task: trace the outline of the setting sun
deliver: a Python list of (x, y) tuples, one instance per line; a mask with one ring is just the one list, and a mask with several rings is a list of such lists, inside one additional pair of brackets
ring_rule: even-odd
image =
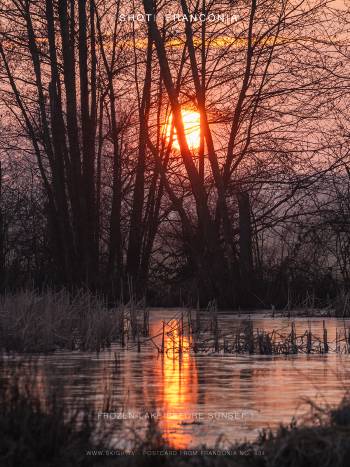
[[(186, 139), (190, 150), (194, 150), (199, 148), (200, 144), (200, 113), (189, 109), (181, 109), (182, 117), (185, 130)], [(172, 115), (170, 115), (165, 126), (165, 136), (168, 143), (171, 137), (172, 123)], [(172, 141), (172, 145), (175, 150), (180, 150), (180, 148), (175, 129), (174, 130)]]

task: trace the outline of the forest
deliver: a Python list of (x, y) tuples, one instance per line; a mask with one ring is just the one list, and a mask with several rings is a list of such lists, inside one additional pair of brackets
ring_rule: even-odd
[(205, 304), (214, 299), (224, 308), (261, 308), (297, 306), (308, 301), (323, 307), (350, 289), (350, 170), (349, 135), (350, 50), (348, 41), (350, 13), (346, 2), (323, 0), (133, 0), (2, 0), (0, 7), (0, 283), (1, 292), (27, 287), (77, 290), (82, 287), (109, 297), (114, 302), (126, 300), (132, 295), (153, 305)]

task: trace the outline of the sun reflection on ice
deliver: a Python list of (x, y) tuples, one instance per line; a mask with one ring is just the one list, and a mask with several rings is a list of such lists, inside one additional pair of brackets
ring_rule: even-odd
[[(191, 423), (193, 420), (191, 410), (197, 404), (198, 392), (198, 377), (195, 359), (189, 352), (190, 342), (189, 338), (184, 334), (181, 338), (178, 327), (174, 327), (173, 332), (165, 336), (165, 355), (159, 360), (162, 366), (163, 402), (163, 409), (166, 414), (164, 418), (163, 425), (165, 436), (169, 443), (176, 448), (186, 448), (190, 443), (191, 437), (189, 433), (186, 433), (185, 429), (181, 429), (181, 424)], [(178, 352), (181, 347), (182, 352)]]

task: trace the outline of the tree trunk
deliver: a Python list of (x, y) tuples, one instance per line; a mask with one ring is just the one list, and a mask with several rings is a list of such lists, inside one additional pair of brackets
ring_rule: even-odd
[(108, 275), (110, 280), (114, 282), (115, 278), (115, 271), (117, 272), (116, 277), (117, 289), (113, 289), (118, 293), (123, 275), (122, 239), (121, 234), (121, 195), (122, 191), (121, 168), (121, 152), (118, 139), (119, 139), (119, 133), (117, 124), (116, 109), (115, 110), (116, 102), (113, 86), (112, 76), (110, 76), (109, 82), (111, 122), (111, 130), (113, 145), (113, 171), (112, 194), (112, 202), (110, 220), (109, 258), (108, 263)]
[(69, 148), (69, 167), (67, 167), (67, 176), (71, 189), (70, 194), (73, 219), (75, 242), (75, 247), (77, 251), (77, 268), (76, 277), (77, 282), (84, 279), (84, 267), (85, 263), (84, 256), (84, 239), (83, 208), (81, 188), (82, 184), (81, 169), (81, 157), (79, 145), (79, 138), (77, 108), (77, 96), (76, 86), (74, 33), (75, 23), (75, 15), (74, 0), (70, 0), (70, 18), (68, 18), (67, 6), (67, 0), (60, 0), (58, 3), (58, 8), (61, 38), (62, 44), (63, 68), (63, 74), (66, 98), (66, 119), (67, 133)]
[(2, 178), (2, 165), (0, 159), (0, 291), (2, 291), (5, 285), (5, 231), (3, 211), (3, 201)]
[(133, 197), (130, 226), (129, 241), (127, 256), (127, 273), (133, 282), (136, 293), (143, 288), (138, 286), (141, 255), (142, 242), (144, 234), (145, 227), (142, 222), (144, 199), (145, 162), (146, 162), (148, 122), (150, 106), (150, 102), (152, 55), (152, 41), (149, 36), (148, 44), (145, 81), (139, 115), (140, 115), (139, 144), (139, 148)]
[[(94, 179), (95, 149), (94, 145), (95, 141), (96, 104), (95, 91), (92, 94), (92, 101), (91, 114), (90, 116), (89, 95), (89, 79), (88, 68), (87, 25), (86, 0), (81, 0), (78, 2), (79, 8), (79, 51), (80, 95), (82, 134), (83, 158), (82, 176), (83, 182), (83, 202), (84, 224), (83, 229), (84, 273), (87, 284), (94, 284), (97, 266), (96, 261), (96, 243), (95, 238), (96, 228), (95, 223), (96, 219), (95, 210), (95, 188)], [(96, 80), (95, 73), (95, 56), (92, 59), (92, 75)], [(91, 81), (92, 90), (95, 90), (95, 83)], [(90, 34), (94, 36), (94, 27)], [(90, 24), (94, 24), (93, 17)], [(91, 37), (91, 41), (94, 42), (94, 37)]]
[(249, 295), (252, 291), (253, 283), (253, 266), (252, 243), (251, 211), (249, 192), (245, 191), (241, 191), (237, 194), (239, 211), (239, 239), (240, 253), (239, 258), (241, 282), (241, 293), (242, 295), (241, 300), (243, 300), (242, 304), (247, 304), (249, 301)]

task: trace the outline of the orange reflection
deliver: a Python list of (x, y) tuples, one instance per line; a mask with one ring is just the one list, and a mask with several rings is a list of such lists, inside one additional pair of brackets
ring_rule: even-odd
[[(164, 415), (163, 428), (165, 437), (170, 444), (176, 448), (186, 448), (190, 443), (191, 438), (190, 434), (185, 432), (185, 425), (190, 424), (195, 420), (194, 415), (193, 408), (197, 402), (198, 379), (196, 363), (189, 350), (190, 344), (190, 338), (184, 335), (181, 337), (178, 328), (173, 321), (170, 326), (174, 328), (165, 338), (165, 352), (164, 356), (160, 361), (162, 368), (162, 373), (163, 399), (162, 403)], [(184, 429), (180, 428), (182, 424)]]

